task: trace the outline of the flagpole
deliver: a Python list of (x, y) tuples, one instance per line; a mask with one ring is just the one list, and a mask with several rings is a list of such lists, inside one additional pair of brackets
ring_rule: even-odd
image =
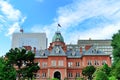
[(57, 26), (57, 33), (58, 31), (58, 27), (60, 26)]
[(58, 22), (57, 31), (57, 33), (60, 26), (61, 28), (61, 26)]

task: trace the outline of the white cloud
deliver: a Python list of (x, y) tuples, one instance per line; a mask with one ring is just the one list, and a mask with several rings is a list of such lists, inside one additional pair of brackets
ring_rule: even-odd
[(12, 25), (10, 26), (13, 26), (8, 29), (8, 33), (5, 35), (7, 36), (11, 35), (13, 33), (17, 30), (18, 32), (20, 25), (19, 27), (19, 23), (17, 22)]
[(71, 38), (66, 38), (66, 41), (68, 44), (72, 42), (72, 43), (76, 43), (78, 41), (76, 40), (82, 39), (82, 40), (86, 39), (87, 40), (91, 38), (92, 39), (112, 39), (113, 34), (117, 33), (118, 31), (119, 29), (120, 31), (120, 23), (119, 22), (115, 24), (111, 24), (100, 27), (96, 27), (82, 31), (76, 31), (72, 33), (69, 34), (69, 37)]
[[(79, 32), (75, 32), (71, 34), (71, 38), (69, 39), (72, 41), (68, 41), (68, 43), (73, 42), (75, 42), (79, 39), (87, 39), (88, 41), (89, 38), (94, 39), (111, 39), (114, 33), (117, 33), (120, 28), (120, 23), (115, 24), (117, 25), (111, 24), (113, 25), (108, 25), (103, 27), (99, 27), (93, 28), (92, 29), (81, 32), (77, 31)], [(77, 34), (77, 35), (76, 36), (76, 34)], [(73, 40), (73, 38), (74, 38), (74, 39)]]
[(2, 27), (1, 26), (2, 30), (4, 30), (6, 35), (9, 36), (14, 32), (19, 30), (17, 29), (20, 29), (20, 25), (23, 23), (26, 18), (27, 17), (25, 17), (21, 14), (20, 10), (14, 8), (9, 2), (4, 0), (0, 0), (0, 19), (1, 17), (0, 21), (1, 23), (0, 24)]
[[(87, 0), (81, 1), (82, 0), (78, 0), (72, 4), (68, 5), (64, 7), (59, 8), (58, 13), (58, 18), (55, 20), (63, 24), (64, 27), (69, 27), (73, 26), (76, 27), (73, 25), (78, 25), (78, 24), (86, 19), (91, 18), (89, 17), (99, 16), (103, 16), (107, 18), (112, 18), (110, 17), (115, 18), (111, 16), (116, 12), (116, 11), (120, 9), (119, 7), (120, 5), (120, 1), (117, 0), (116, 3), (114, 0), (108, 1), (110, 0), (90, 0), (92, 1)], [(119, 17), (118, 15), (117, 17)]]
[[(106, 39), (111, 38), (112, 35), (117, 32), (120, 28), (120, 23), (119, 25), (120, 19), (120, 0), (75, 0), (74, 2), (65, 6), (59, 8), (57, 12), (58, 16), (59, 17), (55, 17), (54, 22), (49, 25), (45, 26), (47, 25), (43, 26), (42, 30), (43, 29), (45, 32), (44, 28), (45, 29), (48, 29), (45, 31), (50, 32), (49, 33), (49, 35), (53, 35), (52, 33), (56, 30), (52, 30), (53, 24), (60, 23), (62, 26), (62, 33), (64, 33), (66, 41), (67, 42), (76, 42), (79, 38), (80, 36), (80, 39), (88, 39), (90, 37), (94, 39)], [(98, 16), (100, 16), (105, 18), (107, 20), (104, 22), (102, 22), (102, 25), (98, 23), (97, 23), (98, 25), (96, 26), (92, 25), (86, 26), (89, 27), (93, 26), (93, 27), (83, 31), (84, 30), (79, 31), (81, 30), (79, 29), (72, 32), (68, 32), (70, 29), (71, 28), (74, 30), (76, 28), (82, 28), (85, 26), (81, 26), (80, 23), (81, 23), (88, 19), (93, 18)]]
[(19, 17), (21, 17), (21, 14), (19, 10), (15, 10), (12, 6), (12, 4), (11, 6), (8, 2), (2, 1), (0, 2), (1, 6), (1, 10), (2, 12), (6, 17), (8, 19), (14, 21), (19, 20)]

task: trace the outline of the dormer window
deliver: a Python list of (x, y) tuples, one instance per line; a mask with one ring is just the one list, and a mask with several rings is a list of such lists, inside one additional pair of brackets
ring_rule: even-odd
[(56, 47), (55, 51), (57, 54), (61, 52), (60, 51), (59, 47)]
[(60, 41), (59, 37), (58, 39), (57, 37), (56, 41)]
[(70, 55), (75, 56), (75, 51), (72, 51), (72, 54)]
[(45, 53), (42, 55), (45, 56)]
[(45, 56), (45, 53), (42, 49), (41, 54), (43, 56)]

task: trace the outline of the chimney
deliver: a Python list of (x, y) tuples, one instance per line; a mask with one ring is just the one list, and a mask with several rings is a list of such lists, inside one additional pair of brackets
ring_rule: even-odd
[(83, 50), (82, 51), (82, 47), (80, 47), (80, 54), (82, 54)]
[(86, 51), (90, 49), (91, 47), (91, 45), (86, 45), (85, 48)]
[(36, 47), (34, 47), (34, 53), (36, 53)]

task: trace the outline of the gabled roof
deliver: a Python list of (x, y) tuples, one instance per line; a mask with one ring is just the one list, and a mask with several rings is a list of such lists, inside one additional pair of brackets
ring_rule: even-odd
[(44, 50), (36, 51), (35, 56), (35, 58), (47, 58), (50, 52), (46, 49), (47, 50)]
[(70, 50), (69, 49), (66, 53), (67, 57), (70, 58), (81, 58), (82, 54), (81, 56), (80, 51)]
[(96, 48), (96, 46), (91, 46), (91, 48), (83, 53), (83, 55), (110, 55), (108, 54), (107, 54), (104, 52)]
[(102, 56), (106, 55), (110, 55), (108, 54), (104, 53), (106, 52), (100, 51), (100, 50), (95, 47), (97, 46), (91, 46), (91, 48), (89, 50), (85, 51), (84, 50), (81, 54), (79, 50), (77, 51), (73, 49), (67, 50), (67, 52), (65, 53), (60, 45), (55, 45), (52, 50), (51, 52), (48, 50), (44, 50), (36, 51), (35, 58), (47, 58), (49, 56), (66, 56), (68, 58), (81, 58), (82, 56), (89, 55), (104, 55)]
[(49, 55), (50, 56), (66, 56), (66, 55), (62, 48), (60, 47), (62, 46), (56, 45), (55, 45)]

